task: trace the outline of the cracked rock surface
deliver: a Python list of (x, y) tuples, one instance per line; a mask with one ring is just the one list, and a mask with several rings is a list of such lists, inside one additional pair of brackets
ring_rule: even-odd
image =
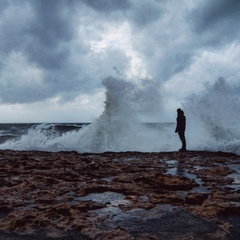
[(4, 150), (0, 152), (0, 239), (9, 240), (40, 239), (136, 239), (221, 239), (226, 240), (239, 239), (240, 233), (240, 156), (231, 153), (198, 151), (146, 153), (140, 152), (109, 152), (96, 154), (90, 153), (63, 152), (20, 151)]

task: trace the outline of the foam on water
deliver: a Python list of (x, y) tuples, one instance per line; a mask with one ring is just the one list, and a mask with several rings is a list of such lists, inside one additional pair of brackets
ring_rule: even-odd
[[(147, 80), (141, 84), (136, 84), (126, 80), (109, 77), (104, 80), (103, 83), (106, 89), (106, 98), (104, 111), (98, 119), (93, 123), (75, 131), (70, 131), (61, 135), (57, 134), (54, 128), (47, 128), (45, 124), (33, 127), (27, 133), (17, 140), (11, 140), (0, 145), (0, 149), (31, 150), (40, 150), (53, 151), (74, 150), (80, 152), (128, 151), (176, 151), (181, 145), (177, 135), (174, 132), (175, 128), (175, 124), (169, 125), (162, 125), (162, 127), (154, 127), (141, 123), (140, 116), (151, 114), (159, 110), (155, 107), (160, 105), (161, 97), (157, 87), (153, 81)], [(213, 86), (206, 86), (206, 89), (199, 95), (191, 95), (184, 104), (184, 109), (187, 120), (187, 129), (186, 133), (187, 141), (187, 147), (193, 150), (230, 151), (240, 154), (240, 120), (239, 98), (233, 95), (233, 91), (223, 79), (219, 79)]]
[(144, 87), (140, 84), (136, 84), (120, 79), (109, 77), (102, 82), (106, 89), (106, 95), (105, 108), (102, 114), (96, 121), (89, 125), (85, 126), (77, 131), (68, 132), (60, 136), (55, 133), (54, 128), (50, 128), (44, 124), (31, 128), (27, 134), (23, 135), (20, 139), (6, 142), (0, 146), (1, 149), (30, 150), (45, 150), (49, 151), (74, 150), (81, 152), (125, 151), (168, 151), (176, 149), (173, 143), (179, 142), (174, 134), (166, 141), (165, 137), (168, 131), (174, 132), (168, 127), (162, 130), (149, 127), (145, 124), (140, 123), (139, 115), (148, 114), (155, 110), (155, 106), (158, 106), (160, 97), (154, 82), (149, 80), (145, 80)]
[(223, 78), (219, 78), (213, 85), (206, 84), (206, 88), (201, 94), (197, 95), (192, 94), (187, 100), (184, 105), (184, 109), (187, 116), (187, 126), (188, 147), (199, 150), (225, 151), (240, 154), (240, 100), (239, 95), (236, 94), (233, 88), (229, 86)]

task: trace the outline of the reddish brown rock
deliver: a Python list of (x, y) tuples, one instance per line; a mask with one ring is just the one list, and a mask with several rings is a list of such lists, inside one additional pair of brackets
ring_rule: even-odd
[(193, 205), (202, 205), (204, 201), (208, 198), (209, 194), (207, 193), (189, 193), (186, 198), (185, 201), (186, 204)]
[[(240, 165), (240, 157), (230, 153), (192, 152), (181, 153), (177, 152), (155, 153), (128, 152), (92, 154), (92, 153), (63, 152), (13, 151), (0, 151), (0, 234), (6, 239), (11, 236), (21, 236), (18, 234), (40, 234), (41, 238), (50, 239), (78, 235), (80, 239), (111, 239), (115, 236), (119, 239), (159, 239), (159, 235), (174, 239), (188, 238), (199, 239), (197, 235), (206, 236), (210, 239), (234, 239), (235, 234), (240, 233), (238, 227), (240, 223), (240, 193), (239, 172), (236, 166)], [(190, 235), (188, 228), (185, 233), (181, 228), (176, 232), (169, 226), (165, 226), (167, 232), (163, 233), (148, 230), (160, 228), (155, 226), (155, 219), (168, 223), (168, 219), (174, 218), (174, 209), (181, 209), (178, 219), (192, 218), (192, 227), (193, 231)], [(137, 224), (150, 224), (146, 229), (142, 227), (136, 232)], [(194, 226), (199, 224), (203, 226), (201, 233), (195, 230)], [(160, 218), (167, 212), (172, 213), (166, 216), (166, 221)], [(126, 226), (126, 223), (132, 219), (137, 220)], [(6, 235), (10, 233), (14, 235)]]

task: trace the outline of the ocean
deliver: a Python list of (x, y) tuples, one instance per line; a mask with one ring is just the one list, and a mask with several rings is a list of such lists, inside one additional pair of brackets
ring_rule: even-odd
[[(114, 126), (105, 124), (101, 124), (99, 129), (99, 121), (92, 123), (24, 123), (0, 124), (0, 149), (23, 150), (57, 151), (67, 151), (90, 152), (119, 151), (159, 151), (159, 149), (164, 150), (158, 146), (160, 146), (159, 139), (158, 141), (157, 136), (164, 129), (173, 129), (175, 124), (171, 123), (134, 123), (135, 127), (131, 126), (132, 131), (136, 130), (135, 134), (132, 132), (130, 136), (130, 128), (126, 131), (119, 123)], [(138, 136), (142, 135), (142, 139), (134, 139)], [(149, 136), (145, 135), (148, 128), (148, 132)], [(124, 127), (131, 127), (129, 125), (124, 125)], [(140, 133), (139, 129), (142, 129), (141, 134)]]
[[(161, 120), (161, 109), (160, 105), (163, 105), (160, 92), (156, 86), (150, 82), (142, 88), (142, 84), (134, 84), (123, 79), (109, 78), (104, 79), (103, 84), (106, 89), (106, 94), (105, 107), (101, 115), (94, 121), (90, 123), (73, 123), (7, 124), (0, 124), (0, 149), (25, 150), (56, 151), (66, 151), (89, 152), (96, 153), (110, 151), (116, 152), (123, 151), (158, 152), (163, 151), (177, 151), (182, 146), (178, 136), (175, 132), (175, 120), (167, 123)], [(228, 86), (224, 79), (220, 79), (212, 86), (207, 85), (205, 90), (198, 94), (193, 94), (181, 104), (187, 120), (186, 134), (187, 150), (205, 151), (215, 151), (232, 152), (240, 155), (240, 99), (236, 91)], [(157, 112), (160, 120), (156, 122), (152, 122), (140, 121), (143, 115), (148, 116), (153, 115)]]
[(46, 123), (48, 124), (40, 123), (9, 123), (11, 124), (6, 123), (2, 123), (1, 125), (0, 123), (0, 144), (3, 144), (4, 142), (11, 141), (15, 142), (19, 140), (30, 132), (33, 131), (37, 132), (39, 130), (43, 132), (47, 135), (55, 133), (55, 136), (60, 136), (64, 134), (65, 133), (72, 131), (76, 131), (89, 124), (90, 123)]

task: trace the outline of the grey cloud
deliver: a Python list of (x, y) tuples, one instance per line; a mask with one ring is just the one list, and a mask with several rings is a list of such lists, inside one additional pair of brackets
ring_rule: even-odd
[(151, 24), (141, 24), (141, 28), (135, 30), (134, 46), (141, 54), (143, 60), (152, 76), (156, 79), (163, 81), (169, 80), (172, 76), (188, 69), (194, 62), (202, 52), (206, 50), (215, 51), (225, 47), (229, 44), (239, 42), (240, 2), (237, 0), (214, 0), (212, 1), (205, 0), (201, 1), (196, 1), (193, 5), (188, 7), (188, 1), (161, 1), (157, 8), (159, 13), (155, 20), (148, 22)]
[(14, 0), (10, 1), (6, 0), (1, 0), (0, 5), (0, 13), (4, 12), (4, 11), (13, 1)]
[[(161, 8), (165, 1), (147, 0), (116, 0), (82, 0), (82, 2), (96, 11), (96, 12), (105, 13), (108, 15), (104, 15), (106, 18), (116, 20), (119, 18), (122, 20), (126, 18), (130, 21), (136, 26), (140, 27), (152, 22), (158, 19), (163, 13)], [(122, 12), (120, 16), (117, 12)]]
[(15, 10), (9, 11), (9, 15), (2, 19), (2, 23), (0, 26), (1, 44), (0, 42), (1, 49), (6, 55), (13, 51), (24, 51), (28, 56), (30, 60), (35, 62), (44, 67), (49, 68), (61, 67), (63, 60), (67, 58), (68, 52), (67, 48), (61, 47), (64, 43), (69, 43), (73, 37), (74, 33), (74, 25), (72, 17), (72, 10), (73, 8), (72, 1), (56, 0), (47, 1), (45, 0), (34, 0), (30, 1), (10, 1), (12, 5), (8, 4), (9, 8), (5, 8), (6, 16), (8, 10), (15, 7)]
[(67, 2), (63, 0), (53, 0), (49, 1), (45, 0), (40, 1), (33, 1), (32, 3), (34, 7), (34, 11), (36, 15), (36, 19), (31, 25), (30, 30), (32, 34), (36, 35), (37, 39), (44, 45), (49, 47), (49, 46), (53, 47), (56, 43), (56, 38), (61, 41), (69, 41), (73, 37), (73, 33), (74, 29), (71, 23), (71, 19), (73, 8), (72, 1)]
[[(9, 1), (0, 17), (1, 18), (0, 29), (0, 35), (2, 40), (0, 44), (1, 61), (1, 69), (0, 76), (7, 78), (8, 83), (6, 88), (6, 80), (0, 79), (2, 102), (31, 102), (43, 100), (54, 96), (66, 92), (72, 93), (73, 97), (81, 91), (91, 91), (91, 87), (83, 84), (86, 80), (91, 78), (91, 72), (87, 72), (88, 67), (86, 63), (90, 46), (84, 39), (78, 39), (77, 43), (75, 34), (79, 25), (75, 20), (78, 15), (79, 6), (77, 1), (55, 0), (32, 0), (30, 1)], [(14, 85), (14, 78), (19, 77), (7, 70), (3, 71), (7, 67), (5, 61), (13, 52), (21, 52), (28, 62), (27, 64), (36, 66), (44, 72), (41, 86), (35, 84), (34, 79), (26, 81), (20, 77), (18, 86)], [(94, 80), (95, 86), (100, 85), (100, 80)], [(78, 62), (73, 60), (78, 58)], [(91, 61), (87, 63), (91, 66)], [(29, 75), (29, 78), (34, 76)]]
[(63, 0), (53, 0), (49, 1), (45, 0), (39, 1), (32, 1), (34, 12), (35, 18), (30, 24), (28, 31), (29, 37), (31, 39), (26, 47), (26, 52), (28, 52), (30, 59), (36, 62), (45, 68), (52, 68), (54, 69), (64, 67), (65, 61), (70, 53), (69, 48), (60, 46), (62, 45), (70, 43), (71, 39), (73, 38), (75, 29), (72, 15), (73, 8), (72, 1), (67, 2)]
[(215, 0), (211, 1), (201, 1), (200, 5), (197, 8), (193, 10), (192, 15), (193, 16), (195, 16), (194, 24), (197, 31), (204, 31), (208, 30), (217, 25), (222, 24), (226, 21), (230, 23), (232, 19), (240, 19), (239, 10), (240, 12), (240, 2), (237, 0)]
[(161, 75), (159, 76), (164, 79), (168, 79), (172, 76), (180, 72), (181, 72), (191, 65), (193, 63), (193, 59), (194, 53), (191, 53), (190, 51), (188, 52), (178, 52), (170, 54), (170, 55), (163, 60), (166, 61), (166, 65), (165, 65)]
[(176, 52), (172, 51), (167, 52), (165, 56), (161, 59), (159, 59), (156, 57), (149, 59), (145, 60), (149, 70), (154, 78), (155, 79), (161, 82), (163, 82), (169, 80), (172, 76), (185, 70), (190, 67), (194, 60), (195, 53), (190, 50), (185, 52), (177, 51)]
[(49, 98), (47, 94), (47, 92), (38, 91), (37, 89), (31, 86), (26, 86), (23, 88), (18, 88), (18, 90), (15, 90), (14, 86), (9, 89), (6, 89), (5, 87), (4, 91), (0, 90), (1, 98), (1, 102), (4, 103), (30, 103), (39, 101)]
[[(27, 81), (24, 80), (25, 74), (21, 79), (18, 86), (14, 87), (14, 75), (7, 85), (5, 80), (0, 78), (0, 93), (3, 102), (30, 102), (39, 101), (59, 95), (66, 101), (73, 99), (81, 91), (89, 93), (93, 92), (96, 88), (101, 86), (101, 79), (112, 73), (115, 65), (122, 73), (130, 67), (129, 59), (122, 50), (108, 48), (99, 52), (92, 52), (90, 41), (101, 40), (101, 34), (110, 23), (128, 22), (132, 33), (131, 38), (133, 49), (143, 61), (147, 68), (147, 72), (155, 78), (165, 81), (175, 74), (183, 71), (191, 65), (199, 51), (209, 45), (215, 47), (215, 43), (232, 42), (239, 34), (238, 28), (240, 4), (237, 0), (226, 0), (200, 1), (189, 14), (187, 23), (185, 17), (188, 1), (162, 0), (24, 0), (0, 0), (0, 77), (11, 78), (11, 71), (5, 72), (7, 58), (15, 52), (21, 53), (26, 61), (26, 65), (34, 66), (42, 71), (41, 84), (35, 84), (39, 81), (30, 78), (35, 76), (30, 74)], [(192, 28), (189, 30), (189, 21)]]
[[(195, 54), (196, 44), (190, 40), (192, 40), (188, 29), (188, 25), (183, 16), (182, 16), (184, 12), (179, 10), (187, 1), (183, 2), (169, 1), (149, 1), (153, 4), (148, 8), (154, 9), (155, 13), (152, 18), (150, 16), (148, 21), (144, 24), (139, 23), (139, 28), (135, 28), (134, 46), (141, 55), (142, 58), (147, 67), (148, 71), (154, 79), (156, 79), (162, 82), (168, 80), (172, 76), (186, 69), (192, 64)], [(142, 9), (147, 9), (147, 7), (143, 7)], [(150, 2), (144, 1), (146, 4)], [(138, 18), (142, 18), (140, 14)]]
[(95, 0), (82, 0), (82, 2), (89, 6), (98, 11), (106, 12), (110, 12), (118, 10), (123, 10), (127, 9), (131, 6), (130, 1), (130, 0)]
[(8, 54), (12, 51), (21, 49), (23, 45), (27, 42), (27, 37), (25, 33), (27, 29), (28, 22), (30, 17), (28, 15), (29, 6), (27, 2), (25, 1), (21, 2), (21, 4), (14, 1), (9, 1), (5, 6), (5, 7), (1, 9), (0, 22), (0, 35), (1, 39), (0, 44), (0, 48), (1, 54)]
[(200, 4), (194, 9), (192, 11), (189, 15), (188, 19), (191, 24), (193, 31), (201, 37), (206, 44), (215, 46), (216, 45), (222, 45), (232, 41), (239, 37), (239, 28), (240, 14), (239, 16), (240, 8), (240, 1), (236, 0), (219, 0), (207, 1), (205, 0), (200, 2)]
[[(132, 2), (133, 6), (132, 7), (126, 14), (127, 16), (136, 26), (143, 27), (148, 24), (162, 17), (164, 6), (163, 4), (154, 0), (150, 0), (146, 1), (145, 0), (141, 1), (134, 1)], [(163, 5), (163, 10), (162, 8)]]

